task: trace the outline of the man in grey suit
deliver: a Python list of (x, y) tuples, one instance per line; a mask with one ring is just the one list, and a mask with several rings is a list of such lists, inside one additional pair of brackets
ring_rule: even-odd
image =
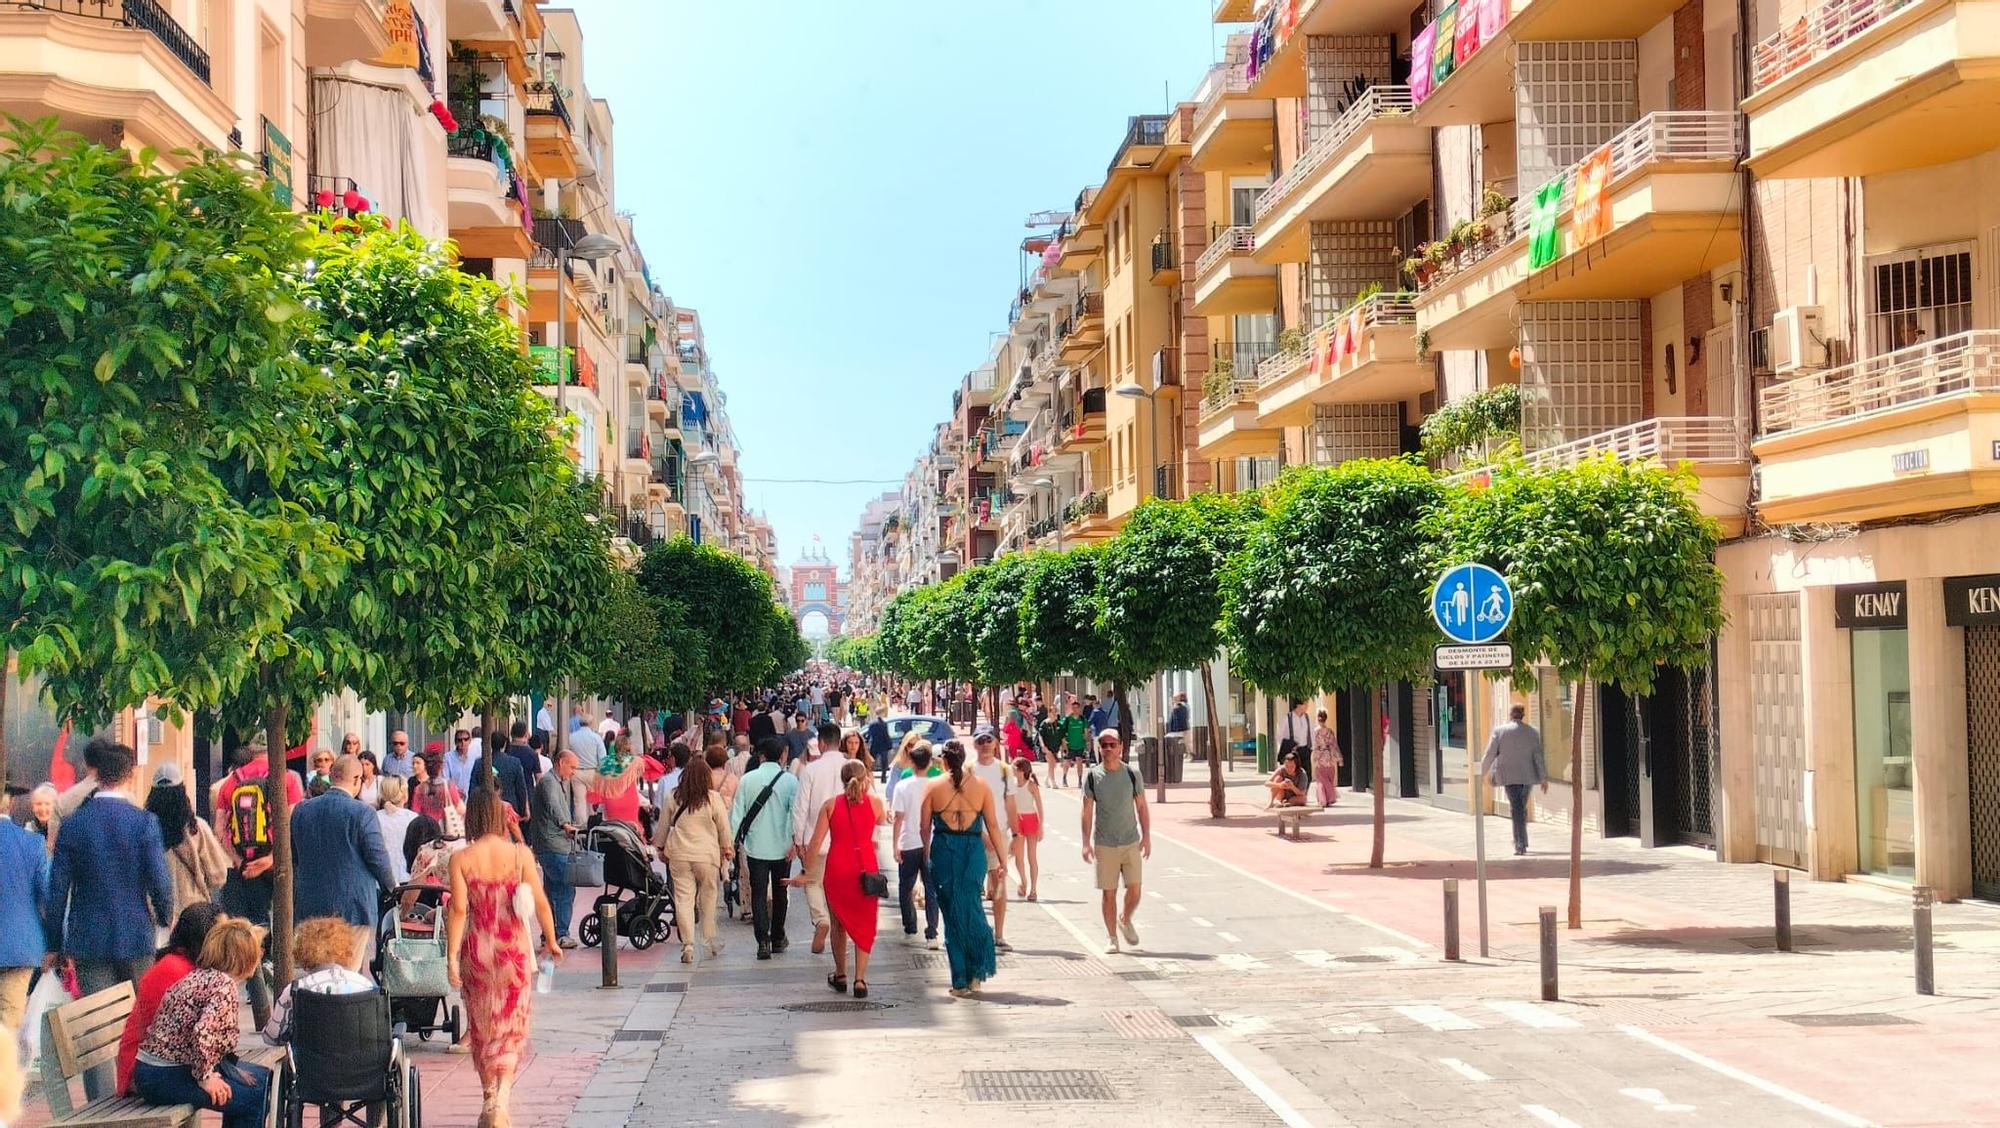
[(574, 887), (567, 882), (568, 855), (577, 847), (573, 836), (581, 830), (590, 813), (587, 793), (581, 781), (575, 778), (580, 759), (574, 750), (566, 749), (558, 755), (551, 771), (543, 775), (536, 785), (532, 797), (532, 816), (529, 822), (531, 845), (542, 872), (544, 885), (558, 933), (559, 948), (574, 949), (578, 944), (569, 934), (574, 905)]
[(374, 927), (380, 912), (380, 894), (397, 886), (375, 812), (358, 798), (361, 782), (360, 762), (354, 755), (342, 755), (333, 762), (329, 790), (302, 803), (289, 819), (294, 862), (299, 875), (294, 894), (295, 916), (301, 921), (323, 916), (340, 917), (357, 926)]
[(1510, 707), (1509, 721), (1496, 727), (1484, 752), (1480, 770), (1493, 784), (1504, 787), (1509, 801), (1515, 854), (1519, 856), (1527, 854), (1527, 816), (1529, 791), (1532, 786), (1539, 784), (1544, 795), (1548, 790), (1548, 778), (1542, 739), (1537, 731), (1525, 722), (1525, 707), (1517, 704)]

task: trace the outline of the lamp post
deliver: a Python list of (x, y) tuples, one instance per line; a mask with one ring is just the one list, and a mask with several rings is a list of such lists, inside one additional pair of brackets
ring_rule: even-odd
[[(1165, 804), (1167, 774), (1164, 723), (1164, 672), (1155, 674), (1153, 680), (1152, 709), (1156, 747), (1156, 802)], [(1144, 399), (1150, 401), (1152, 409), (1149, 436), (1153, 454), (1152, 463), (1154, 473), (1153, 496), (1159, 496), (1160, 438), (1158, 423), (1158, 389), (1146, 389), (1133, 382), (1116, 387), (1114, 394), (1127, 399)]]
[(566, 393), (569, 375), (565, 354), (567, 342), (564, 294), (569, 260), (573, 258), (588, 261), (602, 260), (618, 253), (622, 248), (617, 240), (601, 233), (590, 233), (577, 240), (573, 246), (569, 245), (567, 232), (559, 228), (561, 243), (556, 249), (556, 345), (555, 350), (557, 375), (555, 400), (558, 416), (567, 420)]

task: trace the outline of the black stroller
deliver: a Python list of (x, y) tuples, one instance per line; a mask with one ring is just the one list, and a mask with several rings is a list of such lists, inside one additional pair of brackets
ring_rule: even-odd
[(670, 883), (652, 870), (646, 849), (635, 829), (621, 822), (604, 822), (588, 830), (587, 848), (604, 854), (605, 890), (593, 901), (593, 911), (579, 923), (579, 939), (584, 946), (595, 947), (602, 941), (601, 908), (607, 904), (616, 905), (616, 936), (628, 939), (633, 948), (642, 950), (670, 938), (676, 918)]

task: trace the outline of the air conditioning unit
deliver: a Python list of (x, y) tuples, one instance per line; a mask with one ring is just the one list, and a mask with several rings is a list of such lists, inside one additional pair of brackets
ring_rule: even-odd
[(1770, 365), (1773, 372), (1780, 375), (1826, 368), (1827, 352), (1823, 324), (1823, 309), (1819, 306), (1795, 306), (1778, 310), (1774, 317), (1768, 344)]

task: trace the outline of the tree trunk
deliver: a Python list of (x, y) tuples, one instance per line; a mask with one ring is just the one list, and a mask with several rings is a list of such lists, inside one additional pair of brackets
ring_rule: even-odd
[(1226, 816), (1226, 794), (1221, 771), (1224, 737), (1224, 732), (1220, 719), (1215, 692), (1212, 663), (1204, 660), (1200, 667), (1210, 738), (1209, 761), (1209, 800), (1212, 818), (1221, 819)]
[[(1378, 869), (1383, 867), (1385, 850), (1385, 747), (1375, 748), (1375, 735), (1374, 712), (1372, 708), (1368, 712), (1368, 723), (1359, 737), (1360, 742), (1366, 742), (1370, 748), (1372, 786), (1373, 824), (1370, 868)], [(1368, 691), (1368, 699), (1372, 705), (1376, 699), (1375, 690)], [(1381, 705), (1386, 710), (1386, 698)]]
[(1567, 928), (1580, 930), (1582, 918), (1581, 897), (1582, 812), (1581, 801), (1581, 766), (1585, 693), (1589, 684), (1587, 677), (1578, 681), (1573, 697), (1570, 764), (1572, 808), (1570, 814), (1571, 842), (1567, 913)]
[(13, 679), (9, 657), (4, 651), (0, 651), (0, 794), (5, 794), (8, 781), (8, 752), (5, 732), (7, 691), (11, 686)]
[(293, 863), (289, 830), (290, 811), (287, 785), (287, 766), (289, 706), (274, 694), (266, 713), (268, 826), (273, 850), (270, 948), (274, 967), (274, 992), (292, 980), (293, 886)]

